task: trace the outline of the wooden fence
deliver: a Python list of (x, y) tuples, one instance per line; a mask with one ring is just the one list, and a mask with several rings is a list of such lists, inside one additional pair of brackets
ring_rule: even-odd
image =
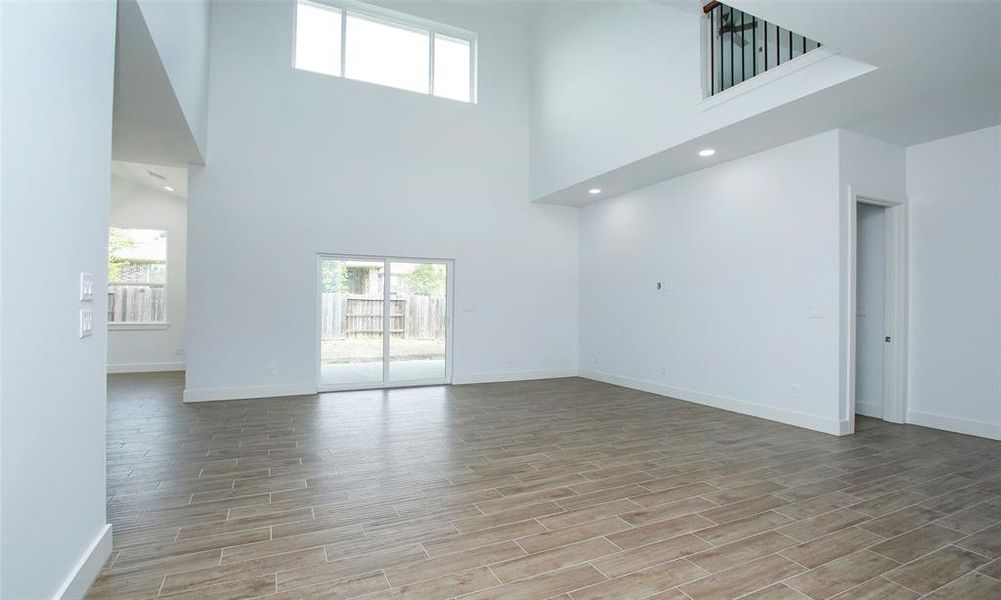
[(154, 284), (111, 284), (108, 291), (108, 322), (127, 322), (131, 323), (154, 322), (166, 322), (165, 307), (165, 289), (162, 285)]
[[(321, 307), (321, 333), (324, 340), (351, 338), (381, 338), (383, 325), (383, 299), (356, 295), (323, 293)], [(419, 295), (393, 297), (390, 301), (390, 333), (393, 337), (412, 339), (440, 339), (445, 337), (445, 297)]]

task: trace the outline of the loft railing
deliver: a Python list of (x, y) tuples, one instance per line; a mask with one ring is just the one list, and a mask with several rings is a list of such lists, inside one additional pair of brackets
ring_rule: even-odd
[(706, 51), (709, 81), (706, 91), (712, 96), (777, 67), (820, 47), (820, 43), (717, 1), (713, 0), (703, 6), (708, 31)]

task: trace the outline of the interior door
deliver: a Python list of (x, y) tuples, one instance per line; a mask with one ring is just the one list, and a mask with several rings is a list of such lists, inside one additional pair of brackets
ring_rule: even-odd
[(319, 294), (318, 309), (319, 345), (318, 386), (322, 391), (441, 384), (450, 382), (450, 315), (452, 264), (448, 260), (320, 255), (318, 262)]

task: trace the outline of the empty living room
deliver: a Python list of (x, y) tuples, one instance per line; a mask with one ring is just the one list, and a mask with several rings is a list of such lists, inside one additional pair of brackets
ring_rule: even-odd
[(1001, 52), (997, 52), (999, 0), (0, 0), (0, 600), (476, 599), (751, 600), (1001, 600)]

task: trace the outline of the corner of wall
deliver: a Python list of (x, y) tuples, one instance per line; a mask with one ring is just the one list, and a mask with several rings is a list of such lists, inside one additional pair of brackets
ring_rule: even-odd
[(102, 527), (60, 588), (54, 596), (54, 600), (83, 600), (102, 568), (110, 557), (113, 549), (112, 524), (107, 524)]

